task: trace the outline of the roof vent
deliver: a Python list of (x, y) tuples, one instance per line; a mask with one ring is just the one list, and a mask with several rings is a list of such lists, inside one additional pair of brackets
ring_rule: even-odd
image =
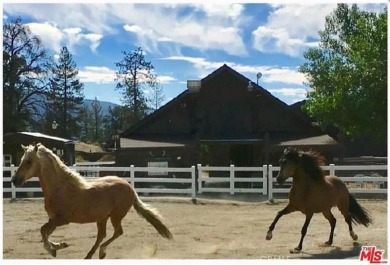
[(187, 87), (189, 92), (192, 93), (199, 92), (199, 91), (201, 87), (201, 81), (199, 80), (187, 80)]

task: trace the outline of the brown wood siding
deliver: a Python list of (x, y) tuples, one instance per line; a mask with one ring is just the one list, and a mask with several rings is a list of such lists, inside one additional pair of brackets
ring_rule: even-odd
[(199, 98), (199, 103), (200, 130), (203, 138), (220, 139), (241, 137), (250, 135), (252, 133), (250, 112), (251, 110), (249, 102), (250, 98), (250, 94), (246, 88), (247, 84), (245, 84), (235, 77), (223, 71), (218, 78), (210, 79), (201, 90)]

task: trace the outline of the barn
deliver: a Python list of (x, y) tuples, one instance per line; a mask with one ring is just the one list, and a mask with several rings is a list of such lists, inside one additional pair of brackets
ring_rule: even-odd
[(128, 166), (132, 164), (139, 166), (155, 166), (186, 167), (200, 163), (204, 165), (217, 166), (226, 166), (232, 164), (239, 166), (257, 166), (265, 164), (276, 164), (282, 150), (287, 146), (294, 146), (304, 149), (315, 149), (321, 151), (331, 159), (338, 156), (343, 147), (333, 138), (312, 125), (309, 119), (295, 111), (288, 105), (278, 99), (261, 86), (254, 83), (230, 67), (225, 64), (202, 79), (188, 82), (188, 88), (183, 92), (156, 111), (120, 134), (117, 145), (116, 156), (116, 166)]
[(12, 164), (19, 165), (22, 157), (25, 151), (21, 148), (21, 144), (27, 146), (27, 145), (35, 143), (41, 143), (52, 150), (68, 165), (73, 165), (75, 162), (75, 141), (40, 133), (36, 132), (16, 132), (14, 133), (8, 133), (3, 136), (3, 143), (4, 165), (8, 166)]

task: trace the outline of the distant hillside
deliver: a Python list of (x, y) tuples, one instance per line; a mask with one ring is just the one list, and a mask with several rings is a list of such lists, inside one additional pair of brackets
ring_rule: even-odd
[[(109, 107), (113, 108), (120, 105), (111, 102), (103, 101), (99, 101), (100, 105), (102, 108), (102, 114), (104, 115), (108, 113)], [(91, 109), (92, 107), (92, 103), (95, 101), (91, 99), (84, 99), (84, 105)]]
[[(102, 114), (105, 115), (108, 113), (109, 107), (113, 108), (120, 105), (111, 102), (103, 101), (99, 101), (102, 108)], [(39, 120), (40, 119), (40, 115), (43, 115), (45, 111), (43, 107), (41, 106), (37, 106), (38, 114), (39, 115), (34, 115), (31, 117), (35, 120)], [(90, 109), (92, 108), (92, 104), (94, 100), (90, 99), (84, 99), (84, 105), (85, 105)]]

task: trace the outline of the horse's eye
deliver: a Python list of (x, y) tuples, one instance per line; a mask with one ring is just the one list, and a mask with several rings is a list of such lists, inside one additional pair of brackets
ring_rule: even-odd
[(32, 161), (30, 160), (28, 160), (26, 161), (27, 165), (31, 165), (32, 163)]

